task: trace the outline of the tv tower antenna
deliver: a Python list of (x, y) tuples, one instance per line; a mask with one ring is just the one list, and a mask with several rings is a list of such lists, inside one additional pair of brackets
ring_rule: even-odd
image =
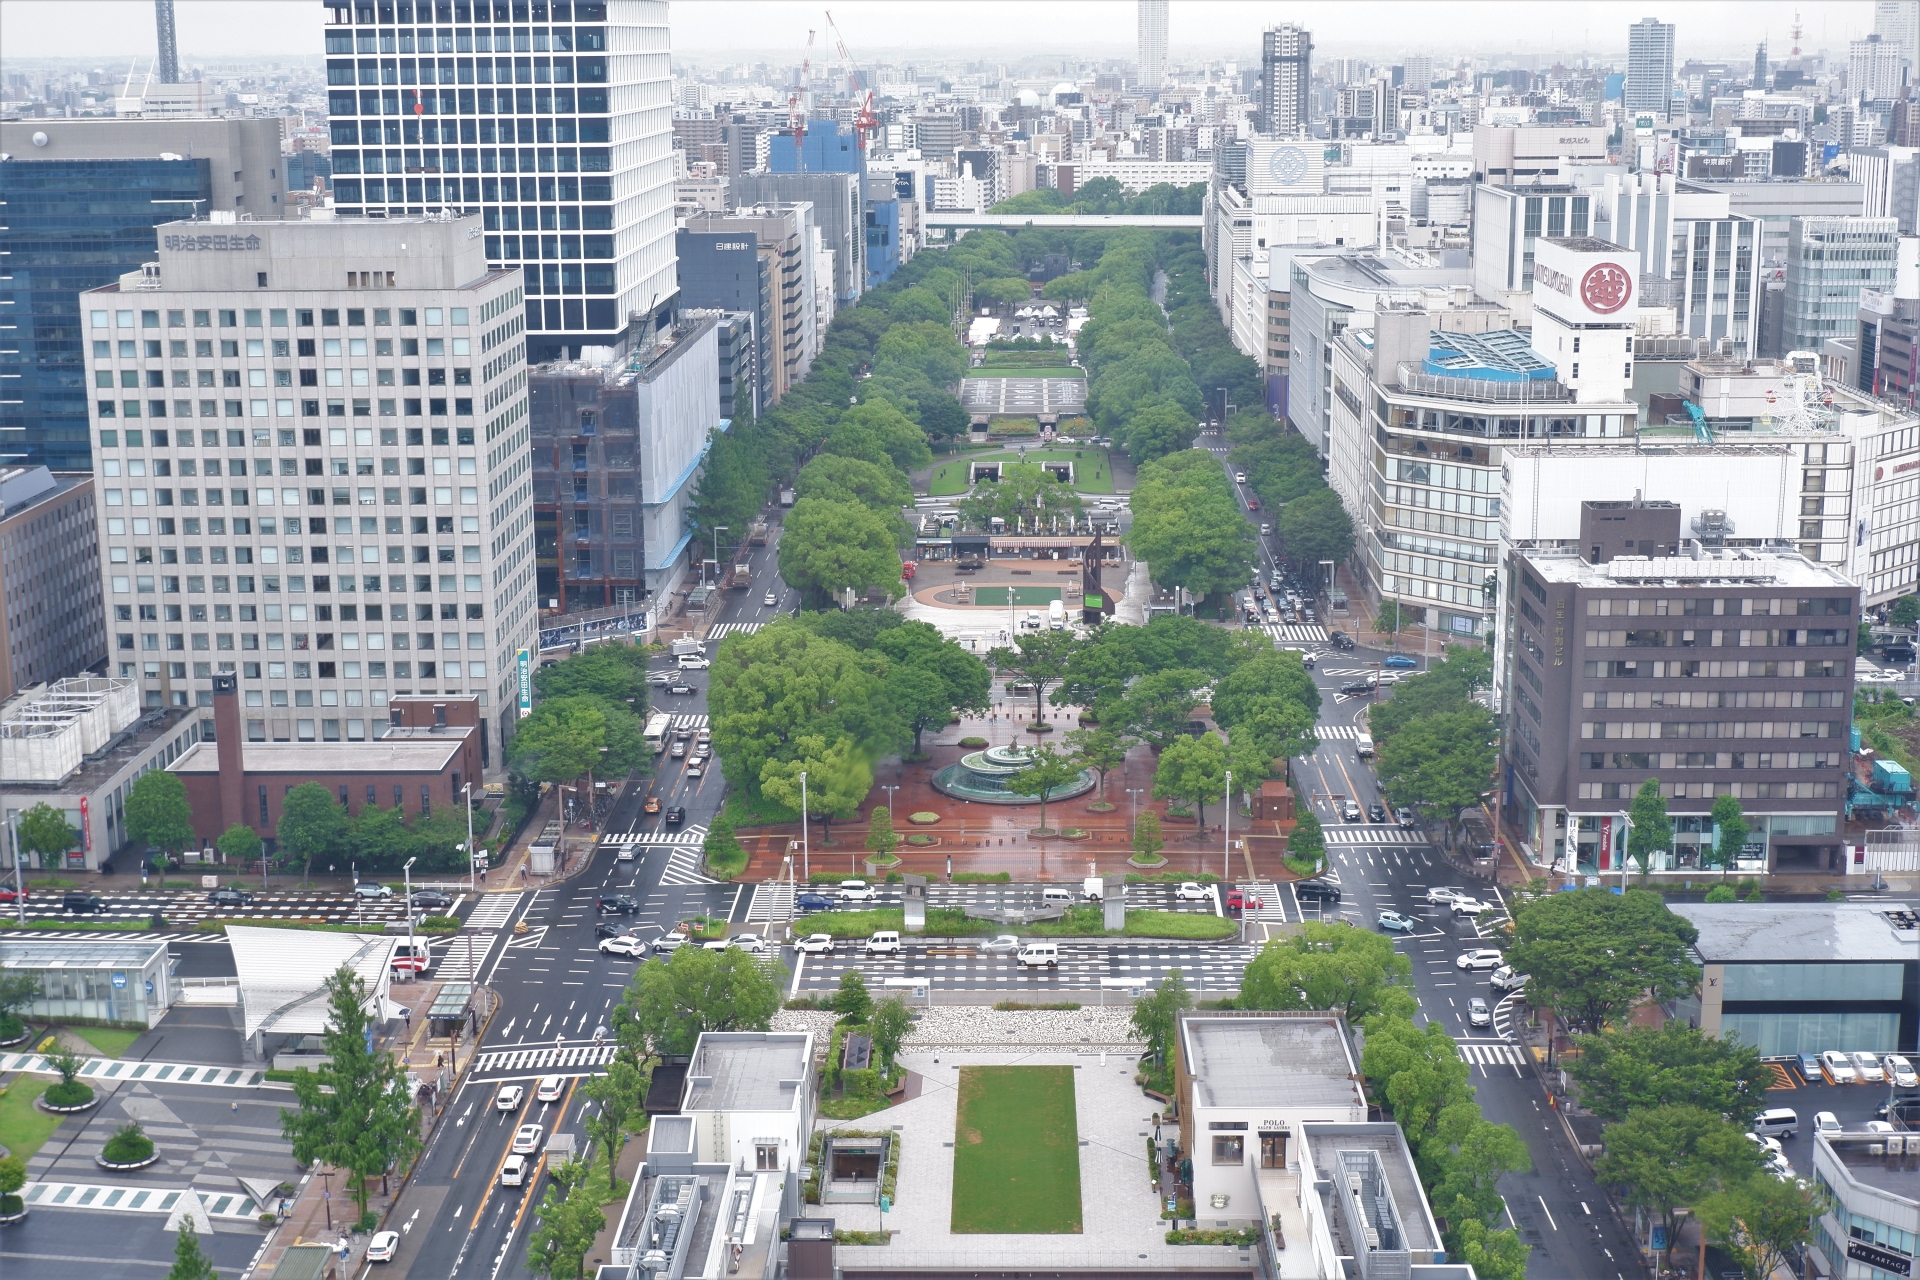
[(1803, 34), (1803, 30), (1799, 12), (1796, 10), (1790, 31), (1791, 41), (1791, 56), (1798, 57), (1802, 54), (1800, 44)]
[(794, 140), (798, 171), (805, 172), (804, 151), (804, 139), (806, 132), (806, 112), (805, 103), (806, 85), (811, 73), (810, 52), (815, 36), (815, 30), (809, 29), (806, 47), (809, 52), (804, 54), (797, 82), (790, 93), (788, 126)]

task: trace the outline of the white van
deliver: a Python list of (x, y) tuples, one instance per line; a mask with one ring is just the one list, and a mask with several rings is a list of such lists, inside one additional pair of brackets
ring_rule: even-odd
[(1056, 968), (1059, 960), (1059, 948), (1057, 943), (1047, 942), (1030, 942), (1024, 946), (1016, 956), (1018, 964), (1021, 968), (1036, 967)]
[(1045, 886), (1041, 895), (1043, 905), (1056, 905), (1071, 906), (1077, 901), (1077, 897), (1071, 889), (1061, 886)]
[(1373, 758), (1375, 754), (1374, 742), (1370, 735), (1362, 733), (1357, 736), (1356, 745), (1356, 754), (1358, 758), (1363, 760)]
[(866, 953), (870, 956), (898, 954), (901, 948), (900, 937), (898, 931), (879, 931), (872, 934), (865, 944)]
[(1792, 1108), (1773, 1108), (1761, 1112), (1755, 1119), (1751, 1127), (1752, 1132), (1761, 1137), (1794, 1137), (1798, 1132), (1798, 1115)]
[(1058, 599), (1049, 602), (1049, 628), (1056, 631), (1065, 629), (1066, 624), (1064, 603)]

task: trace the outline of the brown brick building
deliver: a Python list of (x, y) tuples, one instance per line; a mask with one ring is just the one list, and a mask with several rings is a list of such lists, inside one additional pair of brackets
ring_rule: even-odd
[(381, 737), (367, 742), (248, 742), (243, 737), (234, 676), (215, 676), (213, 694), (215, 741), (202, 741), (188, 749), (170, 767), (185, 783), (197, 837), (208, 847), (230, 826), (243, 823), (271, 841), (277, 828), (284, 796), (295, 786), (314, 781), (334, 792), (351, 815), (367, 807), (398, 808), (409, 818), (430, 814), (441, 805), (456, 811), (463, 802), (462, 788), (480, 784), (481, 752), (478, 697), (396, 697), (389, 702), (389, 723)]

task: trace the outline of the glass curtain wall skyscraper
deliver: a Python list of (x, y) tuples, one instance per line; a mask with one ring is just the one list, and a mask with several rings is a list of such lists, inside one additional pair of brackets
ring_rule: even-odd
[(1262, 128), (1269, 136), (1292, 137), (1300, 135), (1311, 120), (1311, 72), (1312, 40), (1309, 31), (1290, 24), (1264, 30), (1262, 38)]
[(1165, 86), (1169, 27), (1169, 0), (1137, 0), (1137, 61), (1140, 88), (1156, 90)]
[(583, 345), (613, 345), (636, 319), (639, 339), (668, 323), (676, 290), (668, 14), (667, 0), (326, 0), (325, 41), (336, 211), (342, 216), (391, 217), (480, 212), (489, 265), (522, 268), (525, 283), (528, 360), (536, 362), (577, 354)]
[(1671, 118), (1675, 48), (1675, 26), (1649, 17), (1630, 26), (1628, 68), (1624, 85), (1624, 104), (1628, 113), (1635, 115), (1647, 114), (1662, 122)]

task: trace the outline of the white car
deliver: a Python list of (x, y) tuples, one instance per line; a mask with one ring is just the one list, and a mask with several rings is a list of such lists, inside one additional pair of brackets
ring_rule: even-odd
[(730, 936), (727, 940), (728, 944), (741, 950), (753, 954), (765, 954), (768, 949), (768, 944), (762, 936), (756, 933), (744, 933)]
[(513, 1112), (518, 1111), (524, 1099), (525, 1093), (524, 1087), (519, 1085), (509, 1085), (502, 1088), (496, 1096), (495, 1109), (502, 1112)]
[(775, 606), (777, 603), (777, 592), (770, 590), (764, 593), (763, 602), (764, 606)]
[(548, 1103), (559, 1101), (565, 1086), (564, 1078), (557, 1075), (548, 1075), (539, 1080), (536, 1089), (535, 1097), (538, 1102)]
[(1511, 991), (1523, 989), (1529, 979), (1527, 974), (1516, 974), (1510, 966), (1503, 965), (1490, 975), (1490, 985), (1498, 990)]
[(1243, 471), (1236, 471), (1235, 476), (1236, 483), (1244, 484), (1247, 483), (1247, 473)]
[(1443, 905), (1451, 903), (1465, 896), (1458, 890), (1444, 886), (1433, 886), (1427, 890), (1425, 900), (1429, 905)]
[(1847, 1054), (1837, 1051), (1823, 1051), (1820, 1056), (1822, 1067), (1832, 1084), (1838, 1085), (1857, 1083), (1857, 1075)]
[(687, 654), (679, 656), (677, 663), (680, 670), (701, 670), (708, 669), (711, 665), (711, 661), (704, 656), (692, 654)]
[(501, 1169), (500, 1182), (502, 1186), (523, 1186), (529, 1165), (527, 1155), (514, 1154), (507, 1157)]
[(632, 861), (636, 860), (636, 854), (634, 846), (628, 845), (623, 845), (619, 849), (616, 855), (616, 861)]
[(824, 933), (817, 933), (798, 940), (793, 944), (795, 951), (804, 954), (831, 954), (834, 949), (834, 940), (831, 935)]
[(391, 1262), (396, 1255), (399, 1241), (399, 1232), (389, 1230), (380, 1232), (373, 1236), (368, 1245), (365, 1257), (367, 1262)]
[(543, 1132), (542, 1126), (537, 1124), (529, 1124), (520, 1127), (516, 1132), (511, 1149), (512, 1154), (534, 1154), (538, 1149)]
[(1212, 896), (1210, 888), (1197, 882), (1181, 882), (1174, 891), (1174, 898), (1181, 901), (1200, 901), (1211, 900)]
[(686, 934), (678, 932), (669, 932), (653, 940), (650, 945), (655, 952), (661, 954), (670, 954), (686, 944), (688, 939)]
[(1493, 949), (1479, 949), (1462, 954), (1456, 959), (1456, 967), (1461, 970), (1472, 971), (1495, 970), (1503, 966), (1504, 958), (1503, 953)]
[(1886, 1075), (1879, 1061), (1873, 1054), (1862, 1051), (1853, 1053), (1851, 1057), (1859, 1080), (1866, 1083), (1885, 1083)]
[(388, 885), (370, 882), (356, 882), (353, 888), (353, 892), (356, 897), (363, 899), (388, 899), (394, 896), (392, 888)]
[(1468, 1014), (1470, 1025), (1476, 1027), (1486, 1027), (1491, 1025), (1491, 1012), (1485, 1000), (1479, 997), (1473, 997), (1470, 1001)]
[(1882, 1060), (1883, 1074), (1894, 1083), (1896, 1087), (1910, 1089), (1920, 1087), (1920, 1076), (1906, 1057), (1893, 1053)]
[(1843, 1131), (1843, 1126), (1835, 1114), (1829, 1111), (1822, 1111), (1815, 1114), (1813, 1124), (1816, 1133), (1836, 1134)]
[(1016, 935), (999, 935), (979, 943), (978, 951), (988, 954), (1014, 954), (1018, 952), (1021, 944)]
[(837, 896), (845, 901), (872, 901), (878, 897), (874, 887), (862, 880), (847, 880), (839, 885)]
[(1492, 904), (1467, 897), (1458, 897), (1451, 904), (1452, 911), (1455, 916), (1477, 916), (1493, 909)]
[(601, 954), (624, 956), (635, 959), (645, 958), (647, 945), (640, 939), (625, 935), (603, 939), (599, 944), (598, 949)]

